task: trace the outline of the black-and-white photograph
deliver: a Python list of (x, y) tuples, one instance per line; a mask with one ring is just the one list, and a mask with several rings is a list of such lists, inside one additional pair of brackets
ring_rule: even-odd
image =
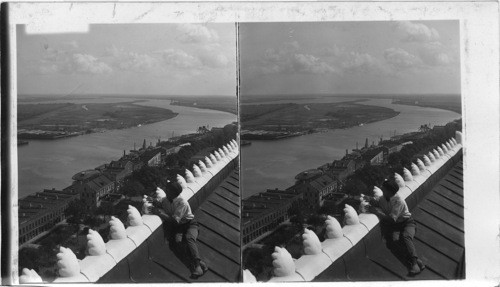
[(496, 286), (500, 277), (500, 253), (498, 231), (500, 224), (500, 132), (499, 3), (492, 1), (374, 1), (305, 1), (9, 2), (0, 4), (1, 132), (0, 204), (2, 209), (0, 242), (2, 286), (32, 285), (183, 284), (202, 286), (211, 283), (233, 286), (260, 284), (303, 286), (331, 284), (371, 285)]
[(99, 283), (190, 282), (234, 282), (240, 279), (238, 160), (237, 124), (235, 24), (182, 24), (91, 24), (79, 31), (35, 31), (23, 24), (17, 27), (17, 69), (18, 73), (17, 128), (19, 196), (19, 271), (21, 283), (95, 282)]
[(243, 267), (250, 281), (369, 281), (464, 279), (465, 272), (461, 97), (460, 82), (460, 37), (458, 21), (366, 21), (362, 22), (264, 23), (243, 23), (239, 24), (240, 82), (240, 113), (242, 156), (242, 195)]

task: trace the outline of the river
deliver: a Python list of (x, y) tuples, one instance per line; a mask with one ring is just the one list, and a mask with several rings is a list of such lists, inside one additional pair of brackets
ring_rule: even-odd
[[(386, 139), (393, 135), (416, 131), (422, 124), (442, 125), (461, 117), (458, 113), (440, 109), (391, 104), (391, 100), (381, 99), (374, 99), (361, 103), (391, 108), (401, 113), (397, 116), (386, 120), (345, 129), (331, 130), (327, 132), (314, 134), (274, 141), (252, 141), (251, 145), (243, 146), (241, 150), (241, 182), (242, 193), (245, 198), (268, 189), (277, 188), (283, 189), (293, 185), (295, 175), (305, 170), (318, 167), (326, 163), (343, 157), (347, 149), (351, 150), (356, 147), (356, 141), (361, 148), (364, 144), (367, 137), (371, 145), (374, 140), (377, 144), (381, 136)], [(303, 103), (314, 103), (316, 100), (301, 100), (292, 102)], [(320, 99), (320, 102), (325, 102), (325, 99)]]
[[(141, 148), (144, 138), (149, 143), (155, 144), (160, 136), (162, 141), (167, 139), (173, 135), (177, 136), (195, 132), (199, 126), (208, 125), (212, 127), (221, 127), (237, 120), (236, 115), (219, 111), (171, 105), (169, 100), (148, 100), (136, 104), (166, 108), (180, 114), (168, 120), (133, 128), (109, 131), (55, 140), (30, 140), (28, 145), (18, 146), (18, 174), (19, 182), (18, 197), (21, 198), (33, 193), (52, 188), (61, 189), (68, 186), (72, 183), (71, 177), (79, 171), (93, 168), (121, 157), (124, 150), (128, 151), (134, 148), (134, 142), (137, 148)], [(48, 101), (42, 103), (66, 102), (81, 103), (129, 102), (132, 99), (100, 98), (95, 99), (84, 99)]]

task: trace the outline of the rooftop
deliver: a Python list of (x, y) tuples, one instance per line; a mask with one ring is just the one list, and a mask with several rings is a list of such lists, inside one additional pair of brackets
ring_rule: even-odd
[[(346, 203), (344, 210), (344, 224), (343, 228), (334, 217), (329, 216), (326, 222), (326, 238), (322, 243), (314, 232), (305, 228), (302, 236), (304, 252), (298, 259), (293, 259), (287, 249), (276, 246), (272, 255), (274, 270), (270, 282), (317, 281), (354, 281), (432, 279), (460, 279), (465, 277), (463, 200), (462, 133), (457, 131), (456, 136), (441, 144), (411, 166), (411, 170), (404, 168), (403, 176), (396, 174), (396, 181), (400, 187), (398, 192), (406, 201), (418, 224), (418, 230), (414, 241), (420, 257), (428, 267), (414, 278), (407, 276), (408, 270), (405, 264), (388, 250), (382, 239), (378, 217), (373, 214), (364, 212), (360, 204), (360, 213)], [(255, 282), (255, 278), (248, 270), (244, 270), (245, 282)]]
[(62, 191), (56, 190), (44, 190), (43, 192), (39, 192), (35, 194), (19, 199), (18, 203), (19, 225), (21, 225), (27, 222), (31, 219), (40, 217), (44, 214), (54, 210), (57, 207), (74, 199), (77, 194), (69, 194)]
[(383, 148), (379, 147), (375, 148), (373, 148), (366, 150), (368, 151), (363, 152), (362, 157), (366, 160), (370, 160), (382, 152), (383, 152)]
[[(87, 236), (87, 256), (79, 261), (71, 249), (62, 247), (57, 255), (58, 277), (52, 282), (57, 283), (92, 282), (106, 283), (117, 282), (125, 283), (180, 282), (190, 282), (190, 272), (181, 259), (183, 248), (170, 250), (165, 238), (164, 230), (160, 217), (149, 214), (145, 208), (143, 216), (134, 206), (130, 205), (127, 210), (128, 220), (125, 224), (117, 218), (112, 217), (110, 224), (110, 240), (105, 243), (100, 234), (92, 229)], [(239, 152), (237, 142), (233, 140), (221, 149), (218, 158), (193, 167), (193, 173), (189, 172), (185, 178), (179, 175), (177, 180), (183, 188), (181, 196), (189, 201), (199, 225), (198, 245), (203, 259), (208, 263), (209, 271), (195, 282), (233, 282), (241, 280), (240, 267), (240, 254), (239, 209), (240, 195), (239, 191), (238, 156)], [(42, 280), (34, 270), (23, 269), (23, 273), (19, 278), (20, 283), (38, 283)]]
[(87, 185), (90, 189), (95, 191), (101, 189), (101, 188), (113, 183), (113, 181), (108, 178), (108, 177), (104, 175), (100, 175), (100, 176), (91, 180), (86, 183)]
[(327, 174), (325, 174), (315, 179), (308, 183), (312, 186), (310, 187), (312, 187), (318, 191), (320, 191), (327, 186), (333, 183), (335, 183), (335, 181), (332, 177)]
[(321, 170), (315, 169), (310, 169), (305, 171), (304, 171), (295, 176), (295, 179), (298, 180), (308, 180), (312, 178), (321, 175), (323, 172)]
[(241, 224), (243, 226), (254, 221), (256, 217), (257, 218), (265, 216), (270, 213), (276, 210), (277, 207), (281, 206), (286, 205), (289, 200), (292, 200), (298, 196), (302, 194), (298, 194), (291, 191), (273, 190), (268, 190), (267, 192), (263, 192), (252, 196), (242, 201), (243, 204), (242, 209), (243, 216)]
[(148, 161), (159, 154), (161, 151), (161, 150), (156, 148), (154, 149), (148, 149), (140, 155), (141, 160), (146, 161)]
[(82, 171), (76, 174), (71, 178), (76, 181), (81, 181), (88, 180), (91, 178), (98, 176), (100, 173), (100, 172), (94, 169), (90, 170), (88, 170)]
[(418, 200), (417, 204), (411, 211), (414, 218), (417, 222), (417, 231), (414, 242), (420, 258), (426, 263), (427, 267), (423, 272), (414, 277), (407, 276), (408, 271), (404, 264), (385, 246), (380, 237), (380, 228), (374, 228), (356, 245), (347, 253), (315, 278), (314, 281), (365, 281), (422, 280), (463, 279), (465, 275), (464, 227), (463, 192), (463, 162), (459, 161), (436, 185), (429, 189), (428, 193), (421, 199), (408, 198), (407, 202), (411, 205), (413, 200)]

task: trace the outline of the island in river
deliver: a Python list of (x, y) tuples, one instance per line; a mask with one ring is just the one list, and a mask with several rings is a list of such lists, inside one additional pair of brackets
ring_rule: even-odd
[(132, 102), (110, 103), (89, 103), (85, 104), (67, 103), (27, 104), (18, 105), (18, 139), (53, 139), (78, 135), (86, 133), (99, 132), (114, 129), (121, 129), (148, 124), (174, 118), (177, 114), (168, 109), (137, 105), (138, 100)]
[(240, 115), (242, 130), (241, 139), (248, 140), (272, 140), (279, 139), (311, 133), (324, 131), (330, 129), (343, 129), (383, 120), (397, 116), (400, 113), (389, 108), (361, 104), (357, 103), (364, 100), (356, 100), (354, 101), (335, 103), (301, 103), (265, 104), (245, 105), (241, 107)]

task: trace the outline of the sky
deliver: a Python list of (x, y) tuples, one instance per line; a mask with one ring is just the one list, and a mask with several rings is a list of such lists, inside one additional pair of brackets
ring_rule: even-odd
[(75, 94), (104, 95), (108, 94), (129, 95), (211, 95), (236, 96), (236, 39), (235, 24), (229, 24), (91, 24), (87, 32), (73, 33), (27, 34), (24, 24), (17, 27), (18, 92), (19, 96), (36, 94), (45, 95), (66, 95)]
[(239, 25), (240, 87), (241, 95), (290, 94), (460, 94), (460, 38), (458, 21), (372, 21), (368, 22), (253, 23), (244, 23)]

